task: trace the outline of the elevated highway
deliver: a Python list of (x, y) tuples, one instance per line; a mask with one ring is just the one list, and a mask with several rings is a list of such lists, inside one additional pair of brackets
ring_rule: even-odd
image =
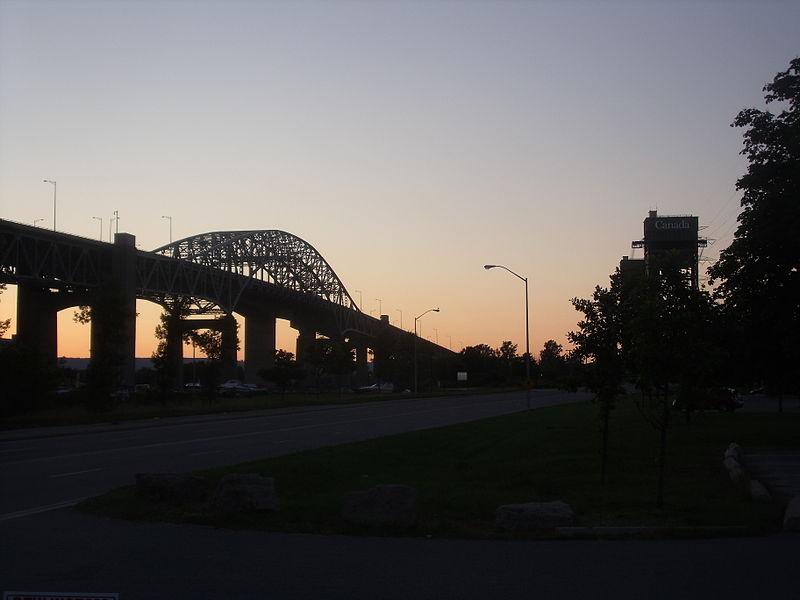
[[(306, 348), (318, 335), (347, 342), (356, 352), (357, 366), (363, 378), (366, 369), (367, 349), (374, 347), (380, 337), (412, 335), (390, 325), (387, 316), (377, 319), (361, 312), (329, 264), (309, 243), (285, 231), (267, 230), (211, 232), (185, 238), (152, 251), (137, 250), (133, 234), (117, 233), (113, 244), (0, 219), (0, 282), (18, 286), (17, 341), (55, 357), (57, 348), (56, 312), (74, 306), (89, 305), (92, 310), (91, 358), (117, 356), (124, 365), (120, 383), (132, 386), (135, 336), (135, 303), (137, 298), (159, 303), (173, 317), (168, 328), (169, 355), (179, 364), (182, 351), (181, 334), (189, 329), (215, 327), (223, 331), (223, 359), (229, 376), (236, 363), (236, 325), (232, 318), (234, 312), (244, 317), (246, 380), (255, 381), (257, 370), (271, 363), (275, 348), (275, 318), (287, 319), (298, 332), (297, 354), (300, 361)], [(432, 352), (450, 352), (423, 339), (417, 342)]]

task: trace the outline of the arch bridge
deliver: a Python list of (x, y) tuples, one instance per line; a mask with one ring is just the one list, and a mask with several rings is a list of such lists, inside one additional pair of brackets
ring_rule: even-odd
[[(362, 313), (330, 265), (315, 248), (297, 236), (278, 230), (257, 230), (209, 232), (181, 239), (150, 252), (136, 249), (133, 234), (117, 233), (113, 244), (12, 222), (0, 219), (0, 282), (17, 285), (17, 341), (41, 348), (51, 356), (56, 357), (57, 311), (73, 306), (88, 305), (92, 307), (91, 357), (117, 352), (124, 362), (122, 383), (130, 386), (134, 382), (135, 302), (138, 297), (160, 304), (174, 316), (168, 332), (168, 353), (178, 365), (182, 355), (181, 333), (188, 329), (215, 326), (209, 317), (218, 317), (219, 327), (223, 332), (223, 357), (229, 376), (236, 363), (234, 311), (245, 318), (245, 377), (254, 382), (257, 370), (271, 363), (275, 348), (275, 318), (287, 319), (298, 332), (297, 357), (302, 361), (304, 348), (318, 335), (346, 341), (356, 350), (357, 366), (365, 373), (367, 350), (381, 334), (409, 335), (389, 324), (387, 316), (377, 319)], [(419, 341), (443, 352), (447, 350), (424, 340)]]

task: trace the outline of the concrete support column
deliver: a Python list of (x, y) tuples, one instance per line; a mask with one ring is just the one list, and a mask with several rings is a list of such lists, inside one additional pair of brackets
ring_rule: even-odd
[(177, 390), (183, 389), (183, 333), (184, 328), (182, 319), (178, 316), (170, 315), (167, 319), (165, 324), (167, 332), (166, 344), (167, 342), (166, 353), (167, 371), (172, 389)]
[(221, 354), (222, 380), (225, 381), (237, 378), (237, 338), (236, 321), (231, 313), (220, 319), (221, 327), (220, 327), (222, 336), (221, 341)]
[(113, 268), (113, 282), (119, 288), (121, 305), (117, 317), (118, 321), (117, 325), (119, 350), (122, 359), (121, 363), (120, 384), (125, 387), (133, 387), (135, 383), (135, 352), (136, 318), (136, 257), (135, 236), (125, 233), (116, 233), (114, 240), (114, 246), (112, 262)]
[(55, 294), (49, 290), (27, 284), (18, 284), (17, 289), (17, 330), (16, 339), (20, 345), (39, 350), (48, 360), (57, 361), (57, 320), (58, 304), (55, 300)]
[(361, 386), (369, 384), (368, 357), (368, 349), (366, 345), (358, 345), (355, 347), (356, 355), (356, 363), (355, 367), (357, 384)]
[(136, 259), (135, 236), (125, 233), (116, 233), (115, 237), (111, 268), (106, 280), (98, 290), (92, 303), (91, 359), (97, 377), (106, 379), (106, 384), (112, 386), (132, 387), (135, 383), (136, 267)]
[(296, 359), (298, 363), (304, 362), (308, 354), (308, 350), (313, 344), (316, 337), (316, 331), (312, 328), (299, 328), (299, 330), (296, 345)]
[(264, 313), (246, 315), (245, 320), (245, 364), (244, 371), (246, 383), (258, 384), (261, 380), (258, 374), (259, 369), (274, 367), (274, 360), (276, 340), (276, 318), (274, 314)]

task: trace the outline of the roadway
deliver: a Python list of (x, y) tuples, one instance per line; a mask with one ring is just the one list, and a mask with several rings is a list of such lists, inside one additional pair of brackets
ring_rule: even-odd
[[(80, 514), (67, 506), (75, 500), (132, 481), (134, 472), (192, 470), (338, 443), (525, 410), (523, 393), (452, 399), (406, 399), (356, 405), (84, 427), (0, 433), (0, 482), (3, 492), (0, 513), (0, 591), (118, 592), (123, 600), (248, 598), (415, 599), (643, 598), (660, 599), (798, 597), (800, 577), (796, 568), (798, 535), (706, 540), (612, 541), (493, 541), (325, 536), (222, 530), (194, 526), (120, 521)], [(533, 393), (533, 407), (581, 401), (588, 395), (538, 391)]]
[[(99, 494), (119, 486), (133, 483), (137, 472), (184, 472), (244, 462), (306, 449), (479, 419), (524, 410), (525, 394), (515, 393), (455, 397), (389, 400), (347, 405), (273, 410), (75, 427), (50, 428), (0, 432), (0, 488), (14, 492), (0, 496), (0, 521), (73, 504), (83, 498)], [(532, 394), (532, 406), (540, 407), (589, 399), (586, 393), (569, 394), (536, 389)]]

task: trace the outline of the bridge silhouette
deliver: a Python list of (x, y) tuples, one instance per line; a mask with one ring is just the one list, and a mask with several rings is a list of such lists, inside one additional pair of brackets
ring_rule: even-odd
[[(117, 232), (113, 243), (108, 243), (0, 219), (0, 282), (17, 286), (17, 342), (57, 358), (57, 312), (66, 308), (85, 305), (92, 307), (91, 361), (116, 356), (122, 366), (119, 385), (130, 386), (134, 383), (136, 298), (160, 304), (171, 317), (166, 319), (168, 359), (180, 383), (184, 332), (189, 330), (210, 328), (222, 331), (223, 377), (232, 378), (236, 372), (236, 313), (244, 318), (245, 381), (256, 382), (258, 369), (272, 365), (275, 348), (275, 319), (286, 319), (298, 332), (296, 356), (302, 362), (311, 343), (319, 335), (344, 342), (356, 352), (356, 371), (359, 381), (366, 378), (368, 349), (374, 349), (380, 340), (413, 335), (391, 325), (386, 314), (377, 319), (361, 311), (329, 264), (315, 248), (297, 236), (278, 230), (256, 230), (211, 232), (188, 237), (151, 251), (137, 250), (133, 234)], [(421, 338), (417, 343), (433, 354), (451, 353), (446, 349)]]

